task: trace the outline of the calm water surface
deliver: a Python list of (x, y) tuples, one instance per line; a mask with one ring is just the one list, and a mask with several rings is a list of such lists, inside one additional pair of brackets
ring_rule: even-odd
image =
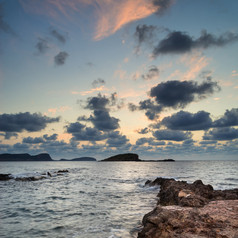
[(200, 178), (206, 184), (211, 184), (216, 189), (225, 189), (238, 187), (238, 161), (180, 161), (173, 163), (165, 163), (107, 162), (103, 163), (95, 162), (0, 162), (0, 173), (10, 173), (17, 177), (31, 176), (39, 173), (52, 172), (62, 169), (68, 169), (69, 173), (36, 181), (17, 181), (13, 179), (8, 181), (0, 181), (0, 237), (9, 238), (42, 237), (103, 238), (125, 238), (136, 237), (144, 214), (152, 210), (156, 203), (156, 197), (159, 187), (147, 188), (143, 186), (147, 179), (154, 179), (158, 177), (171, 177), (192, 182)]

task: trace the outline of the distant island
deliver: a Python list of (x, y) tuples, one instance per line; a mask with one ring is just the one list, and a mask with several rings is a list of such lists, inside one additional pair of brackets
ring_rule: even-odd
[(140, 157), (136, 154), (130, 153), (126, 153), (128, 154), (120, 154), (107, 158), (103, 160), (101, 160), (101, 162), (105, 162), (118, 161), (138, 161), (136, 162), (142, 161), (138, 158)]
[(139, 159), (139, 158), (138, 154), (131, 153), (128, 153), (124, 154), (120, 154), (113, 156), (110, 157), (100, 161), (101, 162), (131, 162), (129, 161), (134, 162), (174, 162), (176, 161), (172, 159), (158, 160), (143, 160)]
[(81, 162), (86, 161), (96, 162), (97, 160), (95, 158), (91, 157), (79, 157), (81, 158), (76, 158), (68, 160), (69, 159), (60, 159), (60, 161), (77, 161)]
[(0, 162), (3, 161), (53, 161), (53, 160), (50, 156), (50, 155), (46, 153), (42, 153), (37, 155), (31, 155), (27, 153), (21, 154), (9, 154), (5, 153), (7, 154), (0, 154)]
[[(59, 160), (53, 160), (50, 155), (46, 153), (42, 153), (37, 155), (31, 155), (27, 153), (17, 154), (12, 154), (7, 153), (3, 154), (0, 154), (0, 162), (7, 161), (57, 161), (76, 161), (81, 162), (85, 161), (92, 162), (97, 162), (96, 158), (90, 157), (82, 157), (70, 159), (65, 159), (63, 158)], [(156, 160), (143, 160), (139, 159), (139, 155), (134, 153), (126, 153), (124, 154), (118, 154), (105, 159), (98, 161), (101, 162), (173, 162), (176, 161), (172, 159)]]

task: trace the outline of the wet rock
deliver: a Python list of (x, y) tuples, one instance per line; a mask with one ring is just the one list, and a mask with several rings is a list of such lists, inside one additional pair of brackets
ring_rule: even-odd
[(70, 172), (66, 169), (64, 170), (58, 170), (57, 173), (66, 173)]
[(11, 176), (11, 174), (0, 174), (0, 180), (8, 180), (12, 179)]

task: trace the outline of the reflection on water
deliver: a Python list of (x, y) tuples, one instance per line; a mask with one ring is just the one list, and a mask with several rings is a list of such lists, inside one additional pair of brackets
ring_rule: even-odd
[(95, 237), (99, 238), (112, 237), (136, 237), (137, 227), (140, 225), (143, 215), (151, 210), (156, 203), (156, 195), (159, 189), (158, 187), (150, 188), (145, 188), (143, 185), (147, 179), (154, 179), (159, 176), (166, 177), (173, 177), (177, 179), (192, 182), (198, 179), (202, 179), (205, 184), (212, 184), (215, 189), (233, 188), (238, 186), (238, 176), (237, 178), (238, 165), (237, 161), (200, 161), (184, 162), (183, 161), (172, 163), (149, 163), (121, 162), (104, 163), (88, 162), (1, 162), (0, 173), (11, 173), (16, 175), (30, 173), (43, 173), (48, 171), (52, 172), (63, 169), (68, 169), (70, 172), (61, 176), (51, 177), (42, 180), (25, 182), (12, 180), (0, 182), (0, 215), (1, 219), (0, 230), (0, 237), (74, 237), (87, 238)]

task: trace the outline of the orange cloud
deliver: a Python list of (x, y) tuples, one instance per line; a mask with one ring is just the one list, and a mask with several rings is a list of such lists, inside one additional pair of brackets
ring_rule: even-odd
[[(23, 7), (25, 11), (30, 12), (37, 14), (42, 14), (47, 15), (56, 19), (59, 19), (62, 14), (68, 18), (72, 19), (73, 16), (88, 17), (88, 19), (92, 19), (95, 20), (95, 30), (93, 38), (95, 40), (100, 40), (114, 33), (120, 29), (120, 28), (129, 23), (140, 19), (145, 18), (158, 11), (160, 7), (154, 4), (152, 0), (86, 0), (23, 0), (19, 0)], [(90, 11), (86, 11), (90, 8)]]

